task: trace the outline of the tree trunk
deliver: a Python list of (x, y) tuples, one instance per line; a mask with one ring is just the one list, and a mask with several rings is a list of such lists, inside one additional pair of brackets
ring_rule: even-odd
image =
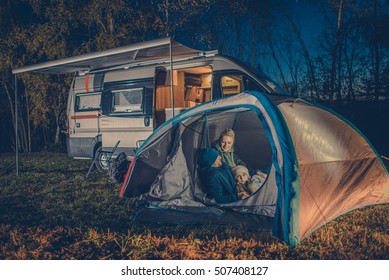
[(378, 40), (377, 36), (378, 32), (378, 22), (377, 24), (378, 18), (378, 0), (374, 0), (374, 5), (373, 26), (374, 24), (373, 31), (373, 38), (374, 38), (372, 43), (373, 45), (373, 60), (374, 66), (373, 64), (374, 74), (374, 93), (375, 101), (379, 99), (381, 85), (380, 84), (380, 58)]
[(336, 98), (337, 100), (341, 100), (342, 98), (342, 93), (341, 95), (342, 89), (342, 44), (339, 44), (338, 49), (338, 82), (337, 89), (336, 94), (337, 92)]
[(170, 32), (169, 17), (169, 0), (165, 0), (165, 12), (166, 18), (165, 29), (166, 37), (167, 37), (171, 36)]
[(344, 48), (344, 59), (346, 64), (347, 78), (347, 89), (346, 100), (355, 100), (354, 84), (353, 69), (355, 54), (355, 45), (353, 45), (351, 51), (351, 53), (350, 58), (348, 55), (346, 51), (348, 47), (348, 46)]
[[(338, 80), (341, 74), (341, 69), (339, 68), (341, 64), (339, 55), (341, 34), (342, 21), (343, 7), (343, 0), (340, 0), (340, 2), (338, 12), (338, 19), (335, 43), (332, 50), (332, 58), (330, 78), (330, 100), (334, 100), (335, 96), (339, 98), (338, 93), (339, 91), (335, 88), (336, 80), (335, 82), (336, 76), (336, 72), (337, 70), (339, 71), (338, 76)], [(338, 81), (338, 87), (341, 86), (340, 81)], [(337, 63), (338, 65), (338, 69), (337, 68)]]
[[(4, 82), (3, 81), (3, 85), (5, 93), (6, 93), (9, 105), (9, 107), (12, 117), (12, 125), (14, 129), (13, 128), (14, 133), (16, 128), (15, 123), (15, 119), (16, 119), (14, 107), (14, 102), (13, 104), (11, 95), (10, 90)], [(14, 141), (15, 149), (16, 151), (16, 142), (14, 139)], [(15, 139), (16, 139), (15, 136), (17, 135), (14, 135), (14, 138)]]
[(54, 110), (54, 111), (56, 127), (54, 143), (55, 143), (55, 145), (59, 144), (60, 139), (60, 135), (61, 131), (59, 121), (59, 114), (61, 110), (59, 107)]
[(18, 127), (19, 131), (18, 136), (19, 134), (19, 139), (20, 147), (22, 152), (28, 152), (28, 140), (26, 128), (22, 113), (22, 111), (19, 105), (19, 116), (18, 121), (19, 119)]
[(296, 61), (291, 53), (293, 51), (290, 47), (288, 50), (283, 50), (279, 48), (278, 52), (286, 64), (289, 70), (290, 77), (293, 83), (286, 88), (288, 92), (292, 94), (294, 96), (299, 96), (299, 77), (298, 69), (299, 61)]
[(27, 123), (27, 135), (26, 142), (27, 140), (26, 146), (28, 154), (29, 152), (30, 154), (32, 150), (31, 147), (31, 133), (30, 116), (29, 99), (27, 92), (25, 92), (26, 100), (26, 105)]
[(256, 38), (255, 34), (256, 34), (254, 29), (252, 25), (252, 30), (251, 34), (252, 33), (251, 37), (252, 45), (252, 55), (251, 53), (252, 59), (252, 65), (257, 66), (257, 62), (255, 49), (256, 43)]
[(283, 73), (282, 68), (278, 59), (277, 55), (276, 55), (273, 43), (270, 32), (269, 31), (267, 28), (264, 29), (268, 42), (271, 52), (273, 58), (275, 62), (277, 67), (280, 74), (281, 79), (284, 86), (287, 86), (286, 80)]
[(300, 31), (297, 27), (291, 16), (290, 16), (288, 12), (285, 12), (286, 17), (290, 24), (291, 24), (292, 30), (296, 37), (296, 38), (300, 45), (303, 53), (307, 69), (310, 86), (310, 99), (315, 100), (318, 92), (317, 88), (317, 84), (316, 80), (314, 67), (310, 57), (309, 52), (301, 35)]
[(12, 117), (12, 123), (14, 130), (13, 129), (14, 133), (17, 128), (18, 130), (18, 148), (16, 145), (16, 134), (14, 137), (14, 150), (18, 149), (19, 150), (23, 152), (29, 151), (28, 150), (27, 139), (27, 135), (23, 118), (20, 101), (19, 100), (18, 113), (18, 122), (16, 125), (16, 113), (14, 109), (15, 103), (13, 103), (18, 101), (12, 99), (12, 96), (10, 88), (14, 88), (12, 86), (10, 87), (3, 83), (3, 86), (8, 99), (9, 107)]

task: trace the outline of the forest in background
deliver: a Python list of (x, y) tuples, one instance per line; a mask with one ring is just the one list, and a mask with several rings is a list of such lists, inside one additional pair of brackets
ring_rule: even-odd
[[(93, 52), (169, 36), (182, 43), (196, 49), (218, 49), (220, 54), (235, 57), (266, 73), (293, 95), (322, 103), (338, 110), (362, 129), (365, 125), (368, 132), (362, 131), (369, 137), (377, 138), (379, 150), (387, 152), (386, 144), (389, 137), (382, 126), (388, 118), (389, 104), (389, 0), (330, 0), (326, 1), (312, 0), (298, 1), (282, 0), (95, 0), (0, 0), (0, 130), (0, 153), (15, 151), (15, 105), (14, 94), (15, 78), (12, 74), (12, 69), (27, 65)], [(66, 105), (67, 95), (72, 76), (23, 74), (18, 76), (19, 130), (19, 152), (29, 152), (63, 147), (57, 116)], [(301, 15), (304, 9), (308, 12), (316, 11), (319, 16), (316, 22), (303, 22)], [(306, 35), (307, 25), (320, 23), (315, 34)]]

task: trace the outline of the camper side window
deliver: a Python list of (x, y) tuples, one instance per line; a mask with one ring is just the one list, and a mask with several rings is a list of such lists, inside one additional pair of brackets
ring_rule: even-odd
[(221, 84), (223, 96), (226, 96), (238, 94), (242, 92), (243, 90), (242, 80), (242, 76), (240, 75), (225, 75), (221, 77)]
[[(238, 94), (246, 90), (261, 91), (259, 92), (267, 91), (265, 88), (251, 78), (246, 75), (234, 74), (223, 74), (225, 75), (221, 76), (221, 81), (220, 79), (221, 85), (222, 93), (224, 97), (226, 96)], [(270, 88), (270, 83), (266, 82)], [(274, 88), (271, 89), (275, 90)]]
[(137, 88), (133, 89), (128, 89), (113, 91), (112, 102), (112, 112), (115, 113), (129, 113), (138, 112), (138, 113), (143, 111), (142, 104), (142, 100), (144, 89), (145, 88)]
[(95, 111), (100, 109), (101, 105), (101, 93), (99, 92), (97, 93), (88, 93), (80, 94), (76, 95), (75, 100), (75, 110), (76, 112), (87, 111)]
[(258, 84), (258, 83), (247, 77), (245, 77), (245, 90), (249, 90), (262, 92), (267, 91), (262, 87)]

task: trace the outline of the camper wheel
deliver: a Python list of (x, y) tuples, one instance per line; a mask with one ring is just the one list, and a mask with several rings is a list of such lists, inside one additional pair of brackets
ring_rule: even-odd
[(99, 172), (104, 172), (102, 173), (108, 172), (109, 167), (109, 163), (110, 159), (109, 155), (102, 150), (102, 146), (99, 146), (96, 151), (96, 154), (97, 158), (95, 162), (95, 165)]

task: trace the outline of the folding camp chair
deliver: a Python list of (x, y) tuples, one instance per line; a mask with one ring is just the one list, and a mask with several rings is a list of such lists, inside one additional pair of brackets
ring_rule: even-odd
[(113, 150), (101, 150), (97, 152), (96, 153), (92, 162), (86, 175), (86, 177), (87, 179), (94, 166), (98, 163), (101, 165), (106, 165), (107, 167), (107, 169), (108, 171), (111, 165), (112, 157), (118, 146), (120, 142), (120, 140), (118, 140), (112, 149)]

